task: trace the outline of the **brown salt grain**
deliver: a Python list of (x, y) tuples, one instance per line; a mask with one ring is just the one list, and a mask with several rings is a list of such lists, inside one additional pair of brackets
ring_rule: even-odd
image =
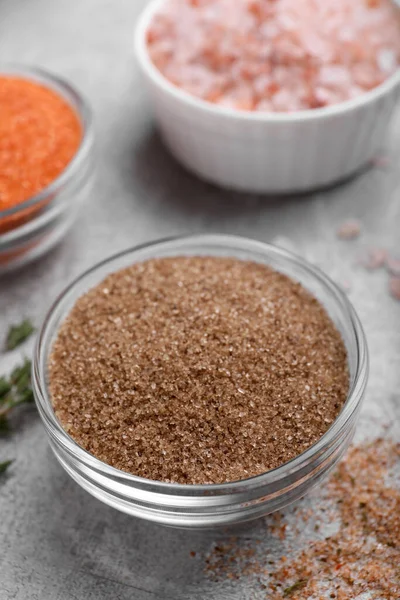
[(137, 264), (113, 274), (78, 300), (59, 332), (49, 362), (50, 389), (55, 412), (63, 427), (81, 446), (101, 460), (118, 468), (146, 478), (179, 483), (213, 483), (237, 480), (256, 475), (283, 464), (309, 447), (325, 433), (337, 416), (346, 398), (349, 380), (345, 347), (340, 335), (320, 303), (299, 284), (264, 265), (227, 258), (205, 257), (181, 257), (156, 259)]

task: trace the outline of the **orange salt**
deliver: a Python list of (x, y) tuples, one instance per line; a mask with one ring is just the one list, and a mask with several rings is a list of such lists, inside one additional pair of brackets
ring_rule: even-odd
[[(13, 76), (0, 76), (0, 212), (17, 206), (43, 190), (59, 176), (77, 152), (82, 136), (82, 129), (78, 116), (70, 105), (56, 92), (36, 82)], [(44, 205), (34, 207), (12, 216), (0, 217), (0, 233), (13, 228), (31, 218)]]

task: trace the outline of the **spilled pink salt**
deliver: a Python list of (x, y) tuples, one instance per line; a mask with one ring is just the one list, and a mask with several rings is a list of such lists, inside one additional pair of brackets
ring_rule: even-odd
[(391, 277), (391, 278), (389, 282), (389, 286), (390, 292), (394, 299), (399, 300), (400, 302), (400, 277)]
[(392, 275), (398, 278), (400, 278), (400, 259), (395, 257), (389, 256), (386, 261), (386, 264), (388, 272)]
[(378, 156), (374, 157), (371, 161), (371, 166), (382, 169), (388, 169), (391, 165), (391, 161), (389, 157), (384, 155), (380, 156)]
[(328, 106), (354, 98), (377, 86), (394, 73), (400, 64), (400, 15), (392, 0), (167, 0), (161, 10), (155, 15), (148, 31), (148, 47), (152, 61), (166, 78), (191, 94), (207, 101), (240, 110), (289, 112)]
[(353, 240), (359, 237), (361, 233), (361, 225), (358, 221), (354, 220), (347, 220), (338, 228), (337, 233), (337, 237), (343, 240)]
[(387, 250), (381, 248), (377, 248), (373, 247), (368, 250), (367, 254), (360, 259), (359, 263), (365, 268), (372, 271), (384, 267), (389, 259)]

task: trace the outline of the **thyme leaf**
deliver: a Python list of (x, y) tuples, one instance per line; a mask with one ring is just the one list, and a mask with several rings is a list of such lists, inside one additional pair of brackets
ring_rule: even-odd
[(32, 323), (29, 319), (24, 319), (21, 323), (11, 326), (9, 330), (6, 338), (6, 342), (5, 346), (7, 351), (13, 350), (21, 344), (31, 336), (35, 329)]
[(301, 579), (292, 585), (288, 587), (283, 590), (283, 597), (286, 597), (285, 598), (289, 596), (294, 592), (303, 589), (307, 584), (307, 580), (305, 579)]
[(6, 434), (10, 432), (10, 426), (6, 416), (2, 416), (1, 418), (0, 416), (0, 436)]
[(0, 399), (0, 431), (4, 432), (7, 428), (6, 418), (11, 410), (22, 404), (32, 403), (34, 399), (31, 383), (31, 361), (25, 357), (24, 362), (13, 370), (8, 380), (2, 376), (0, 383), (4, 392)]
[(9, 393), (11, 389), (11, 385), (10, 384), (5, 377), (0, 377), (0, 403), (2, 402), (4, 397)]
[(10, 465), (12, 464), (13, 460), (7, 460), (3, 462), (0, 462), (0, 475), (5, 473)]

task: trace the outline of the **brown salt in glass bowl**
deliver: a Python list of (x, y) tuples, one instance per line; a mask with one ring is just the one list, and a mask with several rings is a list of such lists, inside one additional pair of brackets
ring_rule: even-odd
[[(352, 439), (368, 377), (368, 354), (365, 336), (358, 317), (344, 293), (320, 270), (288, 252), (267, 244), (243, 238), (223, 235), (197, 235), (164, 240), (136, 247), (115, 256), (97, 265), (74, 281), (57, 300), (48, 313), (37, 341), (33, 366), (33, 383), (36, 402), (47, 433), (52, 450), (64, 469), (87, 491), (110, 506), (137, 517), (176, 527), (198, 528), (232, 524), (257, 518), (280, 509), (302, 497), (318, 483), (322, 481), (342, 456)], [(347, 350), (350, 374), (350, 385), (347, 399), (337, 419), (319, 441), (303, 453), (280, 467), (249, 479), (223, 484), (195, 485), (173, 484), (145, 479), (116, 469), (100, 461), (80, 447), (64, 430), (55, 416), (49, 393), (47, 365), (50, 352), (60, 326), (79, 297), (100, 282), (109, 274), (135, 263), (158, 257), (183, 255), (227, 256), (264, 263), (298, 281), (318, 298), (328, 312), (341, 334)]]
[(0, 275), (30, 262), (47, 252), (61, 240), (73, 224), (83, 203), (88, 196), (92, 188), (94, 168), (93, 153), (93, 144), (94, 140), (91, 111), (87, 103), (73, 86), (63, 79), (44, 70), (34, 67), (14, 65), (0, 65), (0, 74), (18, 77), (36, 82), (54, 91), (66, 101), (79, 118), (82, 128), (82, 138), (75, 155), (70, 162), (52, 183), (35, 195), (14, 207), (0, 210)]

